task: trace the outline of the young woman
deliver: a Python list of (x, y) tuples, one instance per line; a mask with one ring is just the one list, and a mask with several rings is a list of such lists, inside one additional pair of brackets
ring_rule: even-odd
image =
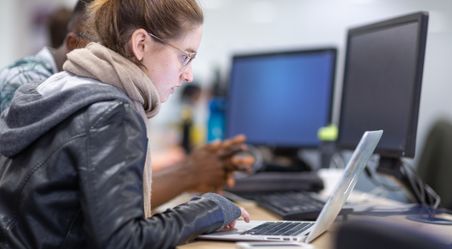
[(54, 75), (40, 85), (33, 84), (25, 85), (18, 90), (9, 110), (3, 113), (0, 122), (0, 215), (0, 248), (168, 248), (184, 242), (199, 234), (216, 230), (223, 227), (231, 228), (235, 219), (242, 215), (246, 220), (250, 219), (244, 211), (217, 194), (206, 194), (166, 212), (151, 216), (149, 199), (151, 182), (146, 124), (148, 119), (157, 114), (160, 105), (181, 85), (192, 80), (191, 63), (201, 42), (203, 15), (195, 0), (95, 0), (91, 6), (91, 13), (100, 43), (91, 43), (85, 48), (72, 51), (63, 67), (65, 71)]

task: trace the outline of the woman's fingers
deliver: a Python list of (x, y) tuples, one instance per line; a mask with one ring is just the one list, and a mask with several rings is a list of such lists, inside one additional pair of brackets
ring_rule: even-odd
[[(240, 207), (241, 212), (241, 216), (239, 217), (243, 218), (244, 221), (248, 223), (249, 221), (250, 223), (250, 216), (249, 214), (244, 208)], [(226, 225), (221, 228), (222, 231), (227, 231), (231, 230), (235, 228), (236, 221), (235, 220), (230, 223)]]
[(240, 207), (241, 212), (241, 216), (245, 222), (249, 223), (250, 221), (250, 216), (249, 214), (244, 208)]

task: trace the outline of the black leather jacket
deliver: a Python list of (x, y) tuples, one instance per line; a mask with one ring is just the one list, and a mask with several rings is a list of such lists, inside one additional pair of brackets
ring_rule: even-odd
[(224, 222), (224, 212), (217, 202), (210, 199), (201, 197), (148, 219), (144, 219), (142, 183), (142, 174), (147, 144), (145, 123), (126, 100), (114, 99), (97, 102), (77, 111), (42, 135), (16, 155), (8, 157), (0, 155), (0, 249), (39, 248), (170, 248), (191, 239), (198, 234), (218, 229)]

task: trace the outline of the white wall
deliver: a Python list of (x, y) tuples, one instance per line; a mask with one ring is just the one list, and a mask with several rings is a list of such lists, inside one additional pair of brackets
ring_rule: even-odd
[[(228, 71), (229, 59), (231, 55), (237, 52), (256, 50), (268, 50), (289, 48), (310, 47), (333, 45), (339, 47), (339, 53), (336, 82), (337, 89), (335, 99), (337, 108), (340, 95), (346, 34), (348, 28), (422, 10), (429, 12), (429, 29), (424, 69), (424, 76), (418, 126), (417, 149), (417, 157), (422, 147), (426, 134), (432, 122), (441, 117), (452, 119), (452, 83), (450, 77), (452, 51), (452, 1), (446, 0), (341, 0), (258, 0), (202, 0), (206, 13), (205, 34), (201, 50), (194, 68), (204, 77), (209, 78), (208, 73), (212, 65), (220, 64), (225, 75)], [(335, 109), (335, 121), (339, 117)]]
[[(258, 0), (199, 0), (205, 11), (204, 39), (199, 54), (193, 66), (199, 80), (206, 84), (211, 81), (213, 68), (217, 65), (221, 67), (223, 75), (227, 75), (230, 56), (238, 52), (326, 46), (337, 46), (339, 50), (337, 81), (338, 90), (342, 80), (343, 60), (346, 30), (352, 27), (415, 11), (429, 11), (430, 15), (424, 71), (424, 77), (418, 127), (418, 152), (429, 127), (434, 120), (440, 117), (452, 118), (452, 99), (450, 95), (452, 88), (449, 78), (450, 62), (452, 55), (452, 1), (448, 0)], [(32, 47), (33, 39), (30, 35), (28, 16), (33, 6), (47, 4), (52, 6), (60, 2), (68, 6), (73, 5), (76, 0), (1, 0), (0, 5), (0, 28), (2, 35), (0, 42), (0, 67), (4, 66), (20, 56), (29, 53)], [(336, 92), (336, 102), (339, 95), (340, 91)], [(172, 115), (170, 111), (163, 115)]]
[(64, 6), (70, 9), (75, 5), (76, 0), (2, 0), (0, 3), (0, 30), (1, 34), (0, 45), (0, 67), (4, 67), (20, 57), (36, 52), (36, 48), (35, 43), (37, 42), (36, 37), (34, 37), (35, 30), (32, 29), (32, 13), (38, 9), (45, 10), (46, 8), (53, 9), (59, 6)]
[(2, 39), (0, 39), (0, 63), (1, 67), (9, 63), (15, 57), (18, 52), (14, 44), (17, 40), (15, 36), (17, 35), (17, 28), (20, 26), (14, 21), (16, 20), (15, 15), (17, 15), (18, 11), (16, 7), (17, 5), (15, 0), (4, 0), (0, 2), (0, 32)]

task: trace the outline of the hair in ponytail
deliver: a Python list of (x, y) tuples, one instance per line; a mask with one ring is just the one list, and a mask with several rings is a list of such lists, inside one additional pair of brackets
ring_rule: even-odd
[(105, 46), (111, 49), (129, 59), (133, 58), (126, 45), (133, 31), (139, 28), (142, 28), (163, 39), (172, 39), (177, 38), (186, 31), (203, 23), (203, 13), (196, 0), (96, 0), (89, 6), (90, 10), (91, 22), (96, 32), (100, 42)]

